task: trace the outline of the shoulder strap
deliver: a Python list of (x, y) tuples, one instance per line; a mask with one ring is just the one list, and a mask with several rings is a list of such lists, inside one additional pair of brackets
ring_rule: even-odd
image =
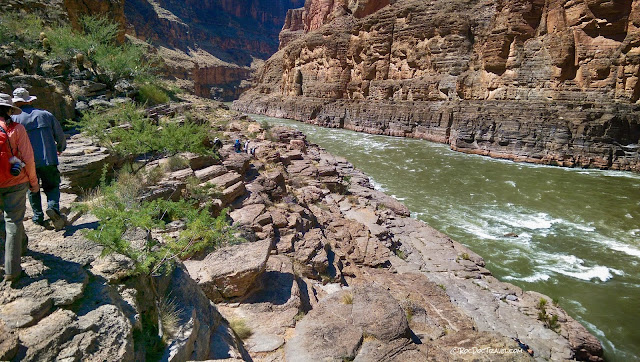
[(13, 152), (12, 147), (10, 140), (10, 138), (6, 130), (0, 125), (0, 131), (4, 133), (7, 137), (7, 141), (9, 145), (9, 149), (11, 153), (12, 156), (15, 156)]

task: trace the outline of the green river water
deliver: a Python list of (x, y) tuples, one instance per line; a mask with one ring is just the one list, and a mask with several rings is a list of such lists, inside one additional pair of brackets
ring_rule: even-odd
[[(328, 129), (288, 120), (254, 115), (255, 120), (294, 127), (303, 131), (310, 141), (323, 147), (333, 154), (344, 157), (369, 176), (375, 187), (405, 203), (415, 217), (461, 242), (483, 257), (496, 277), (529, 290), (535, 290), (550, 296), (602, 341), (606, 360), (618, 361), (640, 360), (640, 175), (621, 172), (562, 168), (522, 164), (453, 152), (445, 145), (420, 140), (371, 135), (339, 129)], [(509, 237), (508, 232), (519, 236)]]

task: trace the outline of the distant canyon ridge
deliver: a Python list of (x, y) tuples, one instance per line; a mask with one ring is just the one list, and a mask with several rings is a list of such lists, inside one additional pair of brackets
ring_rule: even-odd
[[(126, 33), (131, 39), (143, 41), (153, 46), (163, 61), (165, 75), (181, 81), (181, 86), (190, 90), (199, 96), (221, 100), (234, 100), (249, 86), (248, 80), (259, 65), (278, 50), (279, 37), (288, 9), (302, 7), (305, 0), (97, 0), (55, 0), (51, 2), (63, 6), (72, 24), (77, 25), (79, 18), (85, 14), (107, 16), (122, 26), (122, 41)], [(24, 0), (39, 4), (40, 0)]]
[(280, 37), (280, 50), (257, 71), (252, 88), (233, 104), (239, 110), (295, 119), (320, 125), (394, 136), (415, 137), (449, 144), (454, 150), (522, 161), (554, 165), (640, 171), (638, 144), (640, 136), (640, 0), (307, 0), (302, 8), (288, 11)]

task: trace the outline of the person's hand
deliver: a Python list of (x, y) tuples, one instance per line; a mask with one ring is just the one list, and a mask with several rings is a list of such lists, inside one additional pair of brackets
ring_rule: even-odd
[(37, 183), (35, 186), (31, 185), (30, 187), (30, 191), (33, 193), (36, 193), (40, 191), (39, 185)]

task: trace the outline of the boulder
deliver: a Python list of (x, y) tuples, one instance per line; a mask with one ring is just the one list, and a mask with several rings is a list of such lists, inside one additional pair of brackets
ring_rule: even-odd
[(251, 242), (220, 249), (208, 255), (202, 260), (191, 260), (185, 261), (185, 265), (190, 274), (210, 299), (215, 302), (219, 302), (223, 300), (246, 295), (251, 289), (253, 283), (259, 275), (263, 274), (272, 246), (271, 241), (265, 240), (252, 243)]
[[(345, 290), (331, 294), (319, 302), (318, 306), (309, 312), (297, 325), (293, 336), (285, 346), (285, 354), (287, 361), (335, 360), (354, 359), (358, 355), (364, 336), (370, 336), (386, 343), (406, 339), (410, 336), (410, 331), (404, 311), (393, 297), (383, 288), (373, 285), (355, 286), (352, 290)], [(367, 360), (380, 360), (384, 356), (370, 353)]]
[(74, 99), (86, 101), (87, 100), (108, 94), (107, 85), (101, 83), (95, 82), (88, 80), (73, 80), (69, 86), (69, 90)]
[(235, 225), (252, 225), (265, 210), (267, 208), (262, 204), (252, 204), (244, 207), (240, 209), (235, 210), (230, 213), (230, 217), (234, 220)]
[(61, 186), (61, 190), (65, 192), (81, 193), (91, 189), (99, 185), (102, 175), (103, 169), (111, 170), (123, 161), (110, 154), (105, 148), (95, 146), (91, 140), (81, 135), (73, 135), (67, 142), (67, 150), (58, 157), (60, 163), (58, 167), (63, 178)]

